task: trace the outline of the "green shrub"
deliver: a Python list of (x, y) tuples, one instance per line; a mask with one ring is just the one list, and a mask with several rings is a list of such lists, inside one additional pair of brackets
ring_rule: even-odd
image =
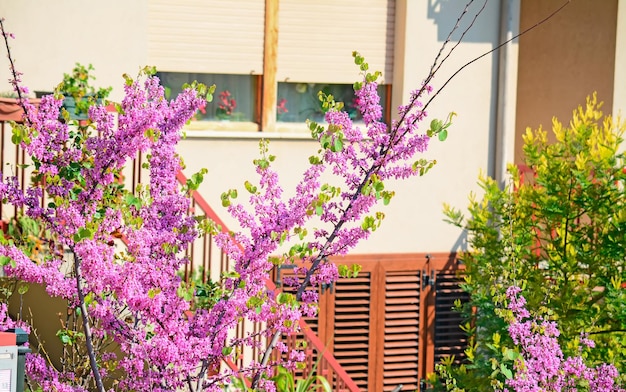
[(490, 390), (507, 378), (512, 360), (507, 357), (507, 347), (513, 346), (506, 330), (506, 324), (496, 309), (504, 300), (504, 292), (511, 285), (523, 286), (529, 309), (557, 322), (561, 332), (559, 340), (565, 355), (578, 355), (578, 343), (581, 333), (585, 333), (596, 342), (596, 348), (586, 350), (583, 354), (591, 364), (602, 362), (613, 363), (623, 375), (626, 369), (626, 289), (622, 287), (626, 282), (626, 211), (624, 207), (626, 179), (624, 160), (620, 147), (625, 126), (603, 115), (595, 95), (587, 99), (586, 105), (575, 110), (568, 127), (553, 119), (552, 130), (555, 141), (549, 142), (547, 132), (542, 129), (525, 131), (523, 148), (525, 156), (523, 166), (509, 165), (510, 183), (502, 186), (489, 177), (481, 176), (478, 182), (484, 191), (482, 198), (470, 196), (469, 215), (466, 219), (458, 210), (445, 206), (447, 219), (467, 231), (470, 251), (461, 255), (466, 267), (464, 290), (471, 294), (471, 302), (463, 306), (469, 321), (464, 327), (470, 334), (469, 363), (456, 368), (448, 364), (440, 369), (451, 374), (465, 390)]

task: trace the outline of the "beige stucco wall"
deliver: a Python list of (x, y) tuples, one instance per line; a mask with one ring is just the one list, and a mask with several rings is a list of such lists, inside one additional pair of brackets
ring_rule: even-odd
[[(439, 162), (427, 176), (389, 185), (397, 194), (390, 206), (381, 208), (388, 217), (381, 228), (354, 252), (362, 253), (434, 252), (456, 250), (463, 233), (443, 222), (442, 205), (446, 201), (455, 206), (466, 207), (469, 192), (476, 189), (476, 179), (479, 171), (494, 172), (494, 154), (493, 135), (495, 131), (497, 56), (492, 54), (469, 66), (445, 88), (429, 108), (430, 118), (444, 118), (451, 110), (457, 113), (448, 139), (444, 144), (434, 140), (426, 157)], [(7, 28), (15, 33), (17, 38), (12, 44), (14, 56), (27, 84), (34, 89), (52, 88), (76, 61), (95, 65), (98, 84), (115, 86), (113, 99), (119, 99), (123, 72), (133, 74), (146, 62), (147, 54), (145, 9), (147, 0), (130, 2), (117, 0), (105, 2), (58, 1), (52, 6), (42, 7), (40, 2), (32, 0), (20, 1), (0, 0)], [(411, 90), (419, 86), (445, 38), (463, 8), (462, 3), (450, 2), (437, 3), (406, 0), (398, 0), (399, 18), (397, 22), (394, 79), (394, 106), (407, 99)], [(220, 192), (233, 187), (243, 188), (244, 179), (254, 179), (251, 161), (257, 156), (258, 137), (246, 138), (223, 131), (218, 138), (211, 132), (189, 131), (187, 140), (181, 142), (181, 153), (188, 165), (187, 174), (206, 166), (210, 170), (200, 191), (229, 224), (233, 222), (224, 215), (219, 203)], [(465, 39), (441, 70), (433, 85), (436, 90), (457, 69), (471, 59), (494, 47), (499, 37), (499, 2), (490, 2)], [(271, 152), (278, 156), (276, 166), (285, 182), (288, 195), (305, 167), (309, 155), (316, 148), (314, 143), (301, 140), (302, 132), (288, 130), (271, 142)], [(0, 68), (6, 69), (4, 58)]]
[[(0, 17), (5, 18), (5, 29), (15, 34), (15, 39), (11, 41), (11, 49), (18, 71), (23, 72), (23, 82), (32, 90), (50, 91), (62, 80), (63, 73), (69, 73), (76, 62), (95, 66), (96, 86), (115, 86), (110, 99), (118, 99), (122, 98), (123, 74), (135, 75), (147, 60), (146, 19), (147, 0), (135, 0), (131, 1), (117, 0), (98, 1), (62, 0), (51, 2), (36, 0), (0, 0)], [(0, 91), (11, 90), (8, 81), (8, 63), (3, 49), (0, 59), (0, 72), (7, 77), (0, 78)]]
[(621, 114), (622, 118), (626, 118), (626, 1), (622, 0), (618, 2), (617, 17), (615, 67), (613, 98), (613, 114)]
[[(561, 122), (568, 123), (573, 111), (580, 105), (584, 105), (586, 97), (596, 92), (599, 101), (604, 101), (603, 113), (610, 115), (613, 107), (614, 89), (624, 89), (614, 77), (616, 69), (616, 30), (618, 6), (618, 0), (595, 1), (591, 0), (579, 0), (568, 4), (550, 20), (525, 34), (520, 39), (516, 126), (516, 162), (521, 163), (523, 155), (522, 137), (527, 127), (536, 129), (540, 126), (550, 130), (553, 117), (557, 117)], [(521, 7), (520, 22), (521, 29), (529, 28), (549, 15), (565, 3), (558, 0), (524, 0)], [(553, 135), (549, 132), (549, 139)]]

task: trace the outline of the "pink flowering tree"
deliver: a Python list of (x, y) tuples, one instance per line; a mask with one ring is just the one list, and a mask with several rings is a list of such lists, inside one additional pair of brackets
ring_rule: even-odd
[[(451, 121), (433, 121), (429, 130), (417, 129), (426, 115), (419, 101), (431, 90), (428, 84), (436, 72), (432, 71), (422, 87), (412, 93), (409, 104), (399, 108), (399, 118), (389, 126), (381, 121), (382, 110), (376, 88), (380, 72), (368, 73), (368, 65), (358, 53), (353, 54), (364, 79), (354, 85), (365, 127), (356, 127), (332, 96), (319, 94), (327, 125), (309, 123), (313, 138), (320, 142), (319, 153), (309, 158), (310, 164), (291, 199), (285, 199), (267, 145), (262, 142), (260, 158), (256, 160), (257, 184), (247, 181), (248, 201), (238, 204), (235, 190), (227, 191), (221, 200), (243, 229), (238, 233), (221, 233), (211, 221), (197, 220), (189, 214), (190, 197), (203, 173), (181, 187), (175, 177), (182, 164), (175, 150), (183, 125), (210, 100), (215, 88), (193, 83), (169, 102), (152, 69), (146, 69), (135, 79), (125, 76), (124, 99), (116, 105), (117, 119), (102, 106), (91, 105), (87, 122), (70, 121), (60, 96), (44, 96), (38, 109), (29, 103), (9, 54), (13, 83), (25, 112), (23, 124), (14, 124), (14, 142), (28, 154), (33, 168), (32, 182), (21, 184), (16, 176), (5, 176), (0, 186), (0, 197), (40, 225), (42, 238), (49, 245), (47, 257), (35, 259), (13, 238), (0, 242), (0, 255), (6, 274), (22, 281), (44, 284), (49, 295), (65, 299), (81, 318), (82, 328), (80, 343), (84, 345), (91, 375), (83, 378), (74, 372), (55, 369), (38, 353), (27, 357), (28, 380), (46, 390), (72, 391), (108, 388), (143, 391), (168, 391), (180, 389), (218, 391), (233, 377), (249, 378), (254, 388), (272, 391), (271, 374), (277, 362), (270, 360), (272, 350), (287, 351), (286, 345), (277, 344), (280, 334), (293, 332), (302, 316), (316, 314), (317, 288), (338, 279), (338, 268), (327, 260), (329, 256), (345, 254), (380, 225), (384, 215), (372, 211), (378, 202), (388, 204), (394, 193), (384, 187), (387, 179), (404, 179), (426, 173), (436, 162), (414, 157), (427, 149), (431, 136), (444, 140)], [(210, 232), (234, 262), (234, 270), (227, 274), (214, 292), (211, 305), (197, 309), (191, 320), (186, 314), (191, 305), (181, 293), (182, 282), (177, 272), (188, 262), (184, 251), (202, 232)], [(265, 283), (274, 267), (297, 260), (305, 262), (294, 295), (269, 292)], [(146, 154), (150, 181), (132, 193), (120, 183), (123, 168), (139, 153)], [(244, 347), (258, 347), (262, 337), (270, 338), (264, 356), (240, 369), (215, 372), (222, 361), (235, 359)], [(228, 336), (244, 320), (261, 323), (266, 327), (259, 335), (241, 339)], [(294, 351), (278, 363), (292, 369), (304, 354)], [(323, 184), (319, 178), (327, 170), (336, 178), (332, 184)], [(311, 219), (321, 223), (320, 228), (306, 232)], [(103, 350), (99, 342), (113, 342), (115, 350)], [(9, 35), (0, 23), (7, 47)], [(120, 235), (126, 246), (117, 246)]]

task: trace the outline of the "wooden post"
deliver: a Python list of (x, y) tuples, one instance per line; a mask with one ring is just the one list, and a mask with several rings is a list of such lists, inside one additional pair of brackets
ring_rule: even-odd
[(261, 127), (261, 131), (274, 131), (276, 126), (276, 119), (277, 111), (276, 107), (277, 101), (277, 84), (276, 80), (277, 60), (278, 32), (278, 0), (265, 0), (265, 27), (263, 73), (262, 94)]

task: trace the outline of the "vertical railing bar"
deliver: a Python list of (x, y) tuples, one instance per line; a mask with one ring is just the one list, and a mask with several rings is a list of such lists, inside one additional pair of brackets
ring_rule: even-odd
[(189, 280), (193, 279), (194, 275), (195, 267), (194, 262), (195, 258), (194, 256), (196, 252), (195, 251), (196, 245), (195, 241), (194, 241), (190, 243), (190, 247), (189, 262), (188, 261), (189, 269)]
[[(26, 193), (26, 184), (25, 180), (26, 172), (25, 166), (26, 158), (26, 153), (23, 149), (19, 149), (21, 150), (20, 164), (18, 166), (18, 170), (21, 170), (20, 176), (20, 180), (22, 187), (22, 192)], [(23, 205), (20, 210), (23, 214), (24, 209)]]
[(210, 233), (203, 233), (203, 249), (202, 272), (202, 282), (206, 284), (209, 279), (210, 281), (210, 276), (209, 272), (211, 255), (210, 253), (212, 248), (211, 245), (211, 237)]
[[(20, 149), (19, 144), (16, 144), (15, 149), (16, 147), (15, 166), (15, 176), (19, 178), (19, 165), (18, 167), (19, 161), (19, 155)], [(14, 207), (14, 218), (16, 218), (18, 214), (18, 209), (17, 205), (15, 206)], [(24, 191), (24, 183), (20, 184), (22, 192)]]
[(138, 153), (138, 174), (137, 179), (138, 177), (138, 183), (141, 183), (142, 177), (142, 154), (140, 150)]
[(134, 196), (135, 192), (136, 176), (136, 173), (137, 159), (133, 160), (132, 170), (131, 183), (131, 192)]
[[(258, 331), (257, 326), (257, 322), (253, 322), (252, 329), (252, 333), (254, 337), (255, 341), (258, 337), (257, 333)], [(257, 347), (256, 345), (252, 345), (252, 350), (251, 348), (252, 353), (252, 357), (256, 362), (257, 358)]]
[[(188, 257), (188, 259), (191, 260), (187, 263), (185, 263), (184, 268), (183, 279), (185, 283), (189, 283), (189, 264), (191, 261), (192, 260)], [(189, 257), (189, 249), (191, 245), (190, 243), (187, 247), (186, 253)]]
[[(6, 123), (5, 121), (1, 121), (0, 142), (0, 181), (4, 180), (4, 155), (5, 135), (5, 127)], [(2, 212), (3, 203), (0, 202), (0, 220), (4, 219), (3, 218)]]
[(220, 255), (221, 261), (220, 265), (221, 271), (220, 269), (220, 274), (227, 271), (229, 266), (229, 262), (227, 254), (222, 250), (220, 250)]

